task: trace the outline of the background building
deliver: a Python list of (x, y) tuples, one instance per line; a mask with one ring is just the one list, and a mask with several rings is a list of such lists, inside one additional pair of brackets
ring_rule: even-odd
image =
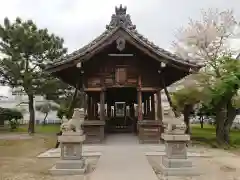
[[(21, 89), (13, 89), (11, 90), (10, 90), (12, 95), (8, 97), (6, 96), (0, 96), (0, 107), (7, 108), (15, 108), (23, 113), (23, 120), (21, 120), (20, 124), (24, 124), (28, 123), (29, 119), (28, 104), (28, 98), (26, 94), (21, 91)], [(46, 100), (43, 96), (35, 96), (34, 101), (34, 107), (38, 106), (36, 105), (44, 104), (48, 102), (55, 106), (60, 106), (53, 101)], [(60, 122), (60, 119), (56, 116), (57, 112), (58, 111), (50, 111), (48, 115), (46, 121), (46, 123), (56, 123)], [(37, 124), (42, 123), (45, 116), (46, 115), (40, 112), (35, 109), (35, 119)]]

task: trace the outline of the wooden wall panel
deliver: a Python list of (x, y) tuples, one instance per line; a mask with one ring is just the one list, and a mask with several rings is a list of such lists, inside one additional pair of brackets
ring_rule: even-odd
[(142, 79), (142, 87), (158, 87), (160, 83), (159, 76), (157, 71), (156, 62), (152, 60), (141, 58), (137, 56), (131, 57), (112, 57), (105, 55), (94, 59), (87, 62), (87, 66), (84, 71), (85, 71), (85, 76), (87, 83), (87, 87), (97, 87), (102, 86), (109, 87), (117, 85), (134, 86), (138, 87), (138, 76), (140, 75)]

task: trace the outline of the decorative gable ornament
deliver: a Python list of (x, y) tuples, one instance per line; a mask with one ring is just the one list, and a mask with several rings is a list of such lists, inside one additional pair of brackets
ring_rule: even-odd
[(120, 52), (121, 51), (125, 49), (125, 39), (121, 37), (116, 40), (117, 48)]
[(121, 27), (131, 30), (135, 30), (136, 28), (136, 26), (132, 24), (132, 22), (129, 14), (126, 13), (127, 9), (127, 7), (123, 7), (121, 4), (120, 7), (115, 7), (115, 14), (112, 15), (111, 20), (109, 24), (109, 25), (106, 26), (106, 29), (109, 30), (113, 29), (117, 27)]

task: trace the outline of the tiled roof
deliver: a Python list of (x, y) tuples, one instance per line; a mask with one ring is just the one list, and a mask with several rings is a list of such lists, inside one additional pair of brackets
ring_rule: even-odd
[(127, 8), (120, 5), (120, 7), (119, 8), (115, 7), (115, 14), (112, 15), (110, 23), (106, 26), (106, 30), (99, 36), (85, 46), (64, 57), (61, 58), (58, 62), (54, 63), (53, 67), (54, 66), (57, 66), (63, 64), (64, 64), (73, 60), (81, 57), (90, 52), (101, 43), (103, 42), (116, 32), (117, 30), (121, 28), (126, 32), (138, 42), (142, 44), (142, 45), (156, 53), (158, 55), (170, 60), (184, 64), (197, 67), (197, 65), (187, 60), (182, 59), (174, 54), (163, 49), (159, 47), (152, 42), (151, 42), (136, 30), (136, 26), (132, 24), (132, 22), (129, 14), (126, 13)]

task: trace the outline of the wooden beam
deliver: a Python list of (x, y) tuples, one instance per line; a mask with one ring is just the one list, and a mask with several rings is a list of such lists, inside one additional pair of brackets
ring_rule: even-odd
[(163, 78), (164, 77), (161, 77), (163, 88), (164, 86), (164, 91), (165, 93), (170, 106), (176, 118), (177, 117), (178, 117), (177, 111), (176, 110), (174, 106), (169, 93), (165, 84), (165, 82)]
[(69, 61), (69, 62), (62, 64), (57, 65), (55, 66), (49, 67), (45, 69), (46, 72), (51, 73), (63, 70), (64, 69), (71, 68), (76, 65), (74, 63), (73, 61)]
[(108, 56), (119, 57), (131, 57), (135, 55), (131, 54), (115, 54), (111, 53), (113, 54), (108, 54)]
[(98, 92), (102, 91), (102, 88), (100, 87), (94, 87), (90, 88), (84, 88), (84, 91), (87, 92)]
[(152, 92), (157, 91), (157, 88), (149, 87), (142, 87), (140, 88), (142, 92)]

